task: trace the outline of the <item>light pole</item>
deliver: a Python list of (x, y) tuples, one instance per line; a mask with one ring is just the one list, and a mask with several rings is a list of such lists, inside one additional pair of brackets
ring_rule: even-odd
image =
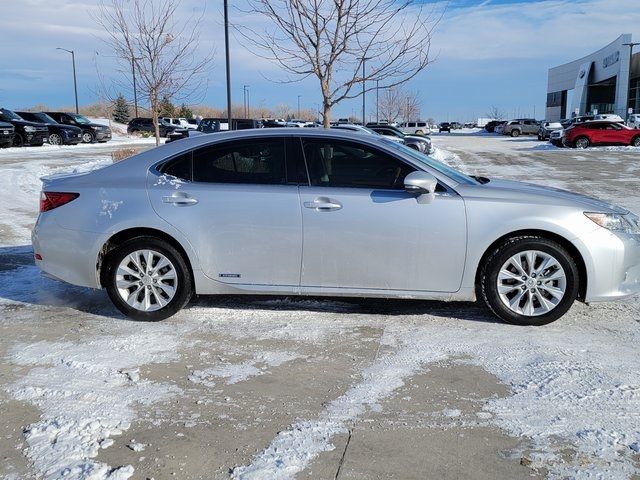
[(297, 115), (298, 121), (301, 117), (300, 110), (300, 103), (301, 95), (297, 95)]
[(370, 57), (363, 57), (362, 62), (362, 113), (362, 117), (363, 127), (366, 123), (365, 112), (366, 108), (365, 97), (365, 66), (366, 60), (370, 59)]
[(629, 116), (628, 109), (634, 107), (629, 107), (630, 94), (631, 90), (631, 72), (632, 64), (633, 48), (640, 44), (639, 42), (630, 42), (628, 43), (624, 43), (625, 46), (629, 46), (629, 65), (628, 86), (627, 93), (628, 97), (627, 99), (628, 103), (626, 108), (627, 112), (626, 118), (628, 119)]
[(227, 100), (227, 108), (228, 130), (232, 129), (231, 97), (230, 61), (229, 48), (228, 19), (228, 0), (224, 0), (224, 23), (225, 45), (226, 69), (226, 78)]
[(243, 85), (243, 98), (244, 104), (243, 102), (244, 108), (244, 112), (245, 118), (249, 118), (249, 85)]
[(376, 123), (379, 123), (379, 80), (376, 80)]
[(56, 48), (56, 49), (65, 51), (71, 54), (72, 58), (73, 73), (74, 85), (75, 100), (76, 114), (80, 113), (79, 112), (78, 103), (77, 84), (76, 75), (75, 58), (74, 51), (59, 47)]

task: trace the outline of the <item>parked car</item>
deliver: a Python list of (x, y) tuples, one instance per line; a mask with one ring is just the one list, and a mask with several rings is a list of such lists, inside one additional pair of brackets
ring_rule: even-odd
[(565, 143), (576, 148), (587, 148), (592, 145), (628, 145), (640, 147), (640, 129), (633, 129), (621, 123), (606, 121), (596, 121), (592, 121), (574, 125), (564, 130)]
[(451, 131), (451, 124), (448, 122), (444, 122), (439, 124), (439, 133), (446, 132), (450, 133)]
[(564, 129), (558, 129), (560, 130), (555, 130), (549, 133), (549, 142), (555, 146), (558, 147), (563, 147), (565, 146), (564, 139)]
[(623, 123), (624, 121), (619, 115), (615, 114), (598, 114), (594, 116), (593, 120), (600, 121), (605, 120), (603, 121), (607, 121), (618, 122)]
[(15, 133), (15, 129), (13, 125), (9, 123), (5, 122), (0, 122), (0, 148), (7, 148), (13, 146), (13, 138)]
[[(40, 212), (32, 234), (35, 263), (47, 275), (82, 287), (104, 288), (119, 311), (137, 320), (154, 321), (169, 317), (185, 306), (194, 294), (266, 294), (468, 300), (481, 299), (501, 320), (520, 325), (544, 325), (561, 317), (577, 299), (588, 303), (623, 299), (640, 293), (640, 218), (625, 209), (586, 196), (528, 183), (468, 176), (410, 148), (384, 138), (325, 129), (267, 129), (204, 135), (152, 149), (92, 172), (43, 178)], [(95, 215), (109, 207), (109, 215)]]
[(537, 134), (539, 140), (547, 140), (550, 138), (550, 134), (554, 131), (559, 130), (563, 130), (563, 125), (559, 122), (541, 122)]
[(187, 123), (189, 124), (188, 128), (193, 129), (197, 129), (198, 123), (197, 119), (193, 118), (189, 119), (187, 119)]
[(539, 122), (534, 119), (515, 119), (513, 120), (507, 121), (502, 130), (502, 135), (509, 135), (513, 137), (517, 137), (524, 134), (527, 135), (534, 135), (538, 134), (539, 126)]
[(425, 135), (430, 133), (430, 126), (428, 122), (419, 121), (415, 122), (404, 122), (399, 125), (399, 129), (403, 132), (408, 134)]
[(457, 122), (451, 122), (451, 129), (457, 130), (458, 129), (462, 129), (463, 127), (463, 125), (461, 123)]
[(70, 125), (64, 125), (57, 122), (52, 118), (46, 114), (41, 112), (16, 112), (20, 117), (28, 121), (40, 123), (47, 125), (48, 131), (48, 142), (52, 145), (76, 145), (82, 141), (82, 131), (80, 128)]
[(182, 117), (177, 118), (171, 117), (161, 117), (161, 119), (165, 121), (168, 124), (176, 127), (177, 128), (191, 128), (191, 126), (187, 120), (186, 118)]
[(75, 126), (81, 128), (82, 132), (82, 143), (92, 143), (96, 142), (103, 143), (111, 140), (112, 136), (111, 129), (107, 126), (96, 123), (93, 122), (84, 116), (79, 114), (63, 112), (43, 112), (50, 116), (57, 122), (62, 124)]
[(501, 135), (503, 132), (504, 127), (506, 124), (506, 122), (501, 122), (495, 126), (494, 131), (496, 133)]
[(47, 126), (41, 123), (28, 121), (22, 118), (14, 112), (4, 108), (0, 108), (0, 121), (8, 123), (14, 127), (14, 133), (12, 143), (13, 147), (32, 146), (42, 146), (48, 139), (48, 130)]
[(375, 132), (388, 138), (399, 140), (409, 147), (424, 153), (428, 154), (433, 151), (432, 143), (430, 137), (421, 135), (408, 135), (392, 125), (375, 125), (369, 128)]
[(491, 120), (484, 125), (484, 129), (489, 133), (494, 133), (495, 129), (499, 124), (504, 123), (500, 120)]
[(627, 126), (631, 127), (632, 128), (640, 128), (640, 114), (631, 114), (628, 119), (627, 122)]
[[(137, 134), (143, 132), (148, 132), (155, 135), (155, 129), (152, 118), (144, 117), (139, 117), (131, 120), (127, 126), (127, 134)], [(162, 119), (159, 119), (159, 133), (161, 137), (167, 137), (172, 132), (179, 128), (166, 122)]]

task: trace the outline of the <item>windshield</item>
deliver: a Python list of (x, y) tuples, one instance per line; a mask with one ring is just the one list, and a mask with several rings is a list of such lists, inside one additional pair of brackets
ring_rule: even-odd
[(387, 147), (397, 150), (403, 154), (428, 166), (445, 175), (456, 182), (461, 184), (472, 185), (476, 185), (480, 183), (471, 177), (460, 172), (452, 168), (445, 164), (402, 144), (386, 139), (382, 140)]
[(87, 124), (91, 123), (91, 121), (85, 117), (81, 115), (75, 114), (70, 114), (70, 115), (77, 123), (82, 124)]
[(36, 118), (41, 122), (44, 123), (50, 123), (55, 124), (57, 123), (53, 118), (48, 115), (44, 113), (33, 113), (32, 115)]
[(12, 111), (4, 109), (0, 109), (0, 112), (5, 119), (10, 120), (23, 120), (23, 119)]

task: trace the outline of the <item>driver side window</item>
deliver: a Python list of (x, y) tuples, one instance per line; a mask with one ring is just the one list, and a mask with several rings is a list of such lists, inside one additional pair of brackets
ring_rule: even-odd
[(415, 169), (409, 165), (377, 149), (362, 145), (333, 139), (303, 139), (304, 152), (311, 185), (316, 186), (381, 189), (404, 189), (404, 178)]

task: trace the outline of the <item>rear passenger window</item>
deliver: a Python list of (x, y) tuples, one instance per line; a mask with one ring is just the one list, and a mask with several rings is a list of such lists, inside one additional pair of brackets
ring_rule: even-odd
[(159, 170), (162, 174), (170, 175), (177, 178), (188, 181), (192, 181), (192, 153), (189, 152), (171, 160), (164, 164)]
[(286, 184), (285, 153), (284, 138), (253, 140), (249, 139), (204, 147), (193, 151), (193, 181), (200, 182), (254, 184)]

